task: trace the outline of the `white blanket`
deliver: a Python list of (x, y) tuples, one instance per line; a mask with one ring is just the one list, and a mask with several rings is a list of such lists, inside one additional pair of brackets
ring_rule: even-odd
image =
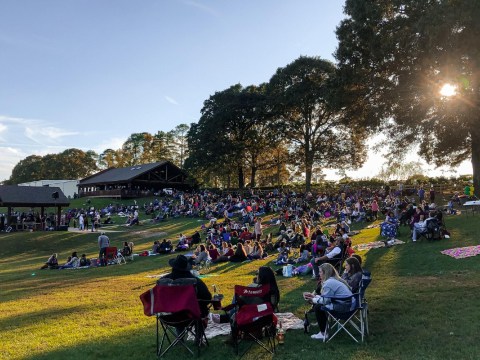
[[(277, 316), (279, 323), (281, 320), (282, 327), (285, 331), (292, 329), (303, 329), (303, 320), (297, 317), (292, 313), (276, 313), (275, 315)], [(230, 323), (226, 323), (218, 324), (209, 321), (208, 325), (205, 331), (207, 339), (210, 339), (217, 336), (224, 335), (229, 335), (231, 330)], [(189, 335), (188, 340), (193, 340), (193, 336)]]

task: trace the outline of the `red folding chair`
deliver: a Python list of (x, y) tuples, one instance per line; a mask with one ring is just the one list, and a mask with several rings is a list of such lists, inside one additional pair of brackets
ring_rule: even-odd
[[(205, 333), (206, 321), (202, 318), (200, 309), (196, 294), (196, 279), (189, 278), (173, 280), (169, 279), (160, 279), (154, 288), (142, 294), (140, 298), (144, 306), (144, 313), (148, 316), (156, 315), (156, 338), (157, 354), (160, 358), (167, 353), (170, 349), (179, 344), (186, 348), (193, 356), (194, 353), (187, 343), (186, 339), (190, 333), (194, 339), (194, 346), (197, 347), (197, 355), (200, 355), (200, 347), (209, 345)], [(160, 327), (163, 333), (160, 341)]]
[(276, 345), (275, 342), (277, 317), (274, 314), (274, 306), (271, 302), (270, 286), (268, 284), (257, 287), (249, 287), (236, 285), (234, 289), (235, 303), (234, 305), (235, 313), (232, 324), (232, 339), (237, 355), (239, 352), (239, 346), (242, 340), (252, 340), (269, 353), (274, 354)]
[(117, 247), (108, 247), (106, 248), (105, 257), (105, 264), (111, 265), (112, 264), (119, 264), (117, 256), (118, 250), (117, 252)]

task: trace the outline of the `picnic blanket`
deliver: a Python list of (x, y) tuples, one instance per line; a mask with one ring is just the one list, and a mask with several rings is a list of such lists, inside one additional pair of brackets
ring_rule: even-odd
[(441, 251), (442, 254), (450, 256), (456, 259), (458, 259), (470, 257), (475, 256), (480, 254), (480, 244), (475, 246), (461, 247), (449, 249)]
[[(297, 317), (292, 313), (275, 313), (278, 319), (278, 320), (282, 322), (282, 327), (285, 331), (292, 329), (304, 329), (303, 320)], [(226, 323), (216, 324), (209, 320), (208, 325), (205, 331), (206, 337), (210, 339), (217, 336), (224, 335), (229, 335), (231, 330), (230, 323)], [(193, 335), (189, 334), (188, 340), (193, 340)]]
[[(385, 247), (386, 246), (385, 242), (381, 241), (374, 241), (376, 242), (364, 243), (365, 244), (354, 245), (353, 248), (354, 250), (359, 251), (369, 250), (375, 248)], [(404, 241), (398, 240), (399, 239), (394, 239), (394, 244), (393, 242), (392, 246), (395, 245), (404, 244)]]

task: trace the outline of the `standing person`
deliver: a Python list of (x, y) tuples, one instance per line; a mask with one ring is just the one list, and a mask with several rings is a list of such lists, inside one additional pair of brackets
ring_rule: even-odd
[(105, 266), (107, 265), (106, 252), (107, 247), (109, 247), (110, 243), (109, 239), (105, 234), (105, 232), (102, 232), (100, 236), (98, 238), (98, 245), (100, 249), (99, 254), (100, 267), (101, 266)]
[(424, 201), (425, 197), (425, 189), (424, 191), (423, 187), (422, 185), (418, 191), (419, 202), (420, 204)]
[(429, 192), (430, 202), (430, 204), (435, 203), (435, 193), (434, 186), (432, 185)]
[(79, 230), (83, 231), (84, 229), (84, 219), (83, 214), (80, 214), (79, 217)]
[(95, 226), (96, 218), (95, 211), (91, 211), (90, 214), (91, 228), (91, 232), (94, 232), (95, 230)]
[(255, 237), (256, 235), (256, 240), (259, 241), (261, 240), (262, 231), (262, 227), (261, 223), (262, 219), (259, 217), (257, 217), (254, 227)]
[(376, 199), (373, 199), (371, 205), (372, 215), (374, 220), (376, 220), (378, 219), (378, 215), (379, 207), (378, 203)]

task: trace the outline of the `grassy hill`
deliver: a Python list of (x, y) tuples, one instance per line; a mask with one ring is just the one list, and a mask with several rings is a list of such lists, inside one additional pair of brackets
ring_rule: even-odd
[[(98, 256), (97, 241), (98, 233), (84, 232), (20, 232), (0, 234), (0, 359), (96, 359), (105, 358), (128, 359), (155, 359), (155, 319), (144, 316), (139, 295), (154, 285), (156, 278), (148, 277), (169, 272), (168, 259), (176, 255), (145, 257), (137, 257), (126, 265), (77, 270), (38, 270), (52, 252), (57, 252), (62, 263), (73, 250), (92, 258)], [(382, 248), (361, 252), (366, 268), (372, 271), (373, 281), (367, 292), (370, 310), (370, 336), (364, 344), (357, 345), (344, 335), (327, 344), (312, 340), (300, 330), (286, 332), (286, 344), (279, 348), (275, 359), (315, 359), (319, 357), (352, 359), (479, 359), (480, 347), (477, 334), (480, 317), (478, 295), (480, 288), (480, 256), (457, 260), (441, 254), (440, 250), (461, 246), (475, 245), (479, 243), (480, 217), (460, 215), (446, 218), (452, 238), (434, 242), (407, 243), (389, 248)], [(154, 240), (166, 238), (177, 239), (179, 232), (190, 233), (199, 228), (204, 220), (190, 219), (172, 219), (160, 224), (147, 223), (131, 228), (118, 224), (110, 228), (109, 236), (112, 244), (119, 246), (125, 241), (134, 241), (136, 253), (150, 249)], [(216, 264), (204, 280), (209, 287), (215, 283), (229, 300), (232, 296), (234, 284), (248, 284), (259, 266), (270, 263), (275, 257), (271, 256), (265, 260), (236, 264)], [(279, 310), (293, 312), (300, 317), (308, 307), (302, 299), (302, 292), (314, 288), (316, 283), (308, 277), (283, 278), (278, 278), (282, 298)], [(233, 358), (233, 350), (219, 337), (212, 340), (202, 357), (210, 359)], [(378, 238), (378, 229), (366, 229), (356, 226), (361, 232), (353, 238), (354, 244), (371, 242)], [(255, 347), (245, 355), (246, 359), (271, 358)], [(168, 358), (186, 356), (186, 352), (178, 348)], [(407, 240), (408, 228), (402, 228), (400, 239)], [(72, 203), (72, 207), (81, 207), (85, 200), (79, 199)], [(107, 204), (113, 200), (103, 199)]]

